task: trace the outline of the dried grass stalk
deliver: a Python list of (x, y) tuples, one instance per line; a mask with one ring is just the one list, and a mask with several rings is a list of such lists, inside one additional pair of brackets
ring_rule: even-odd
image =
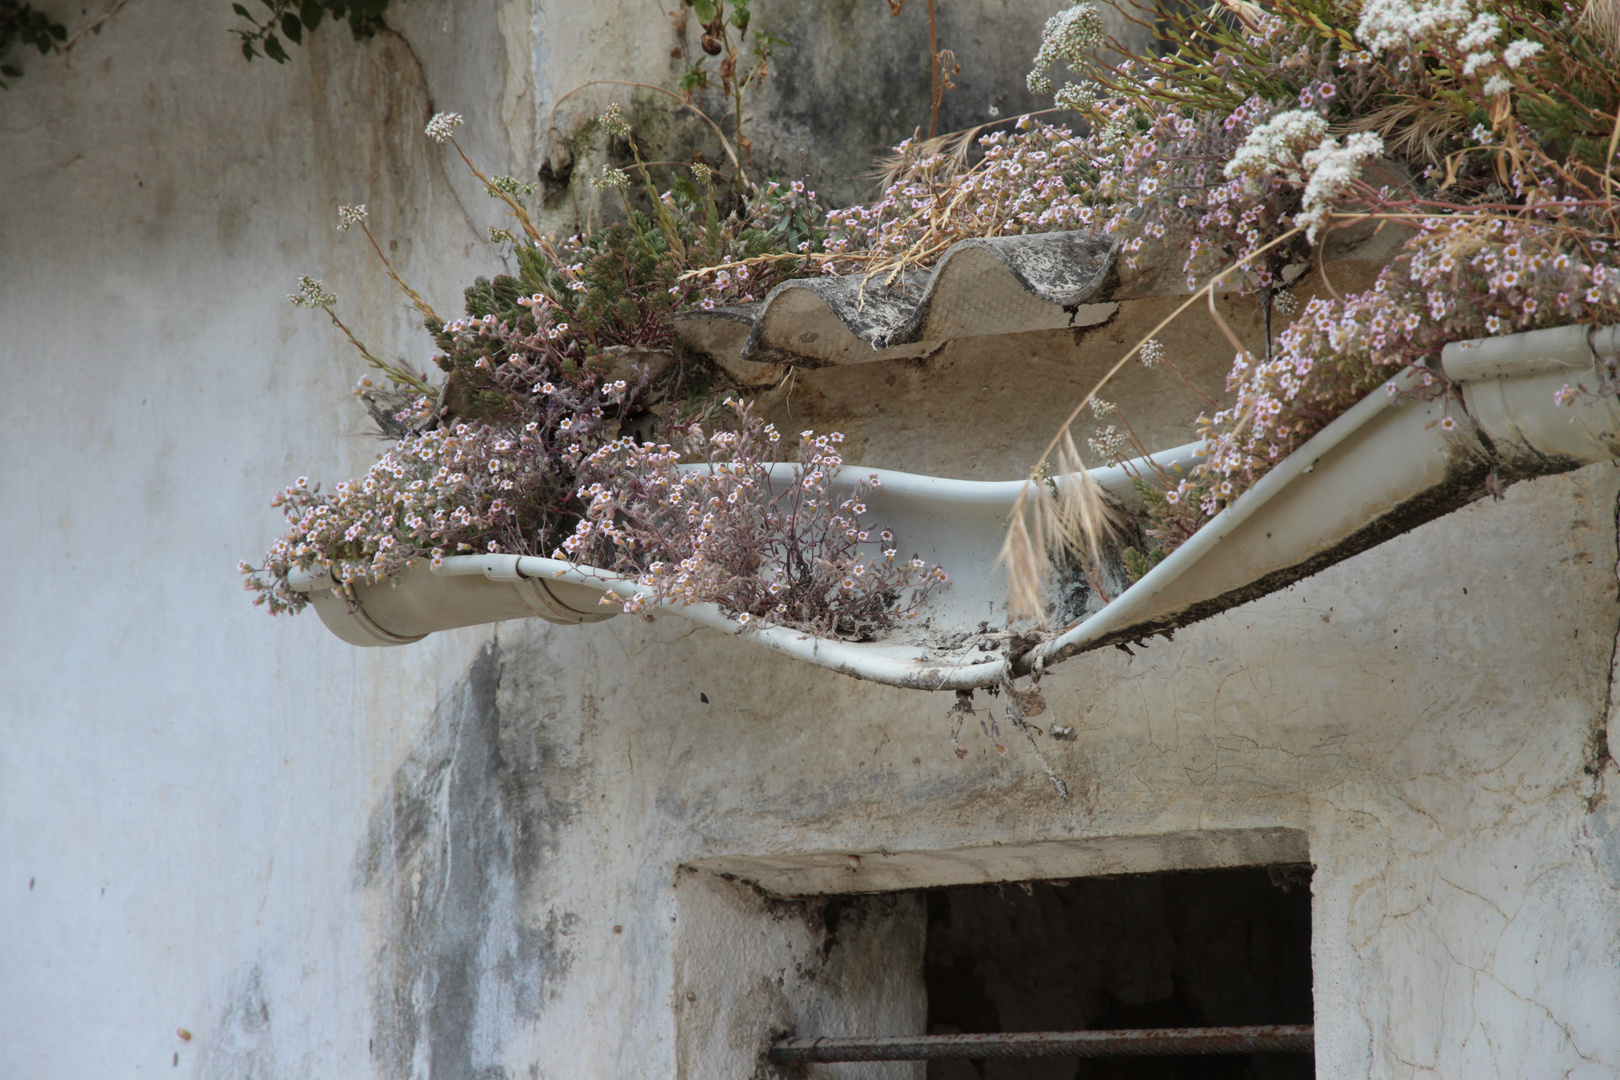
[(1266, 11), (1259, 5), (1245, 0), (1218, 0), (1209, 10), (1223, 9), (1233, 15), (1243, 25), (1244, 29), (1252, 33), (1256, 31)]
[[(1297, 225), (1211, 277), (1113, 364), (1071, 412), (1044, 451), (1016, 501), (998, 563), (1007, 567), (1011, 615), (1048, 621), (1043, 601), (1044, 585), (1058, 559), (1070, 554), (1088, 555), (1095, 565), (1105, 544), (1118, 533), (1115, 515), (1096, 481), (1085, 468), (1072, 437), (1072, 426), (1103, 388), (1149, 342), (1198, 301), (1210, 298), (1223, 279), (1250, 261), (1302, 232)], [(1036, 487), (1055, 454), (1060, 475), (1054, 482), (1058, 497), (1050, 498)]]
[(1620, 54), (1620, 0), (1589, 0), (1577, 24), (1584, 30), (1589, 31), (1612, 50)]
[(1105, 545), (1118, 534), (1118, 521), (1099, 484), (1086, 468), (1070, 433), (1065, 429), (1055, 453), (1059, 475), (1048, 482), (1052, 490), (1045, 490), (1033, 479), (1026, 484), (1015, 504), (999, 560), (1007, 568), (1010, 610), (1014, 616), (1046, 623), (1049, 615), (1044, 604), (1045, 587), (1055, 565), (1075, 556), (1098, 564)]
[(1463, 119), (1442, 103), (1421, 99), (1411, 99), (1383, 107), (1344, 126), (1345, 131), (1373, 131), (1384, 137), (1386, 146), (1404, 156), (1419, 157), (1434, 165), (1441, 165), (1444, 159), (1443, 148), (1446, 138), (1463, 127)]
[(965, 130), (945, 133), (935, 137), (912, 143), (905, 151), (893, 151), (876, 159), (871, 169), (861, 176), (873, 181), (885, 192), (896, 183), (916, 178), (920, 162), (938, 157), (946, 159), (929, 170), (935, 180), (945, 181), (967, 168), (969, 154), (974, 141), (987, 125), (979, 125)]

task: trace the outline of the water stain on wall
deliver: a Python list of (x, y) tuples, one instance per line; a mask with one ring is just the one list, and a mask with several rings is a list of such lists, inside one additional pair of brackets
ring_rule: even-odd
[(413, 1075), (439, 1080), (505, 1080), (508, 1074), (497, 1061), (512, 1026), (538, 1015), (568, 974), (573, 958), (568, 944), (578, 916), (553, 909), (534, 911), (535, 886), (558, 847), (561, 827), (577, 813), (571, 764), (519, 694), (503, 693), (501, 649), (492, 643), (484, 648), (461, 681), (440, 701), (432, 727), (396, 773), (389, 792), (372, 814), (359, 866), (362, 882), (383, 896), (382, 941), (374, 966), (374, 1057), (383, 1075)]
[(262, 966), (255, 964), (240, 973), (233, 984), (219, 1024), (205, 1047), (200, 1075), (221, 1080), (266, 1080), (277, 1075), (271, 1041), (271, 1014), (263, 983), (264, 979)]

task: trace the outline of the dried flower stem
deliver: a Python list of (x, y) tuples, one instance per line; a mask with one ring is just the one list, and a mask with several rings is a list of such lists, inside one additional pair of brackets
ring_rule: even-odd
[(329, 305), (322, 308), (328, 315), (333, 324), (341, 331), (366, 361), (398, 385), (406, 387), (423, 394), (433, 394), (437, 392), (423, 378), (401, 367), (389, 363), (374, 355), (367, 348), (337, 316)]
[(363, 219), (357, 222), (373, 248), (375, 253), (384, 266), (387, 273), (399, 289), (410, 299), (417, 310), (426, 318), (439, 321), (433, 309), (395, 270)]

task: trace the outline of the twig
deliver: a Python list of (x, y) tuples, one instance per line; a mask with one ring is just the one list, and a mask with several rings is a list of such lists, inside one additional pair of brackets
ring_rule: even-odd
[(92, 33), (99, 33), (101, 29), (129, 0), (115, 0), (105, 13), (73, 34), (61, 48), (61, 52), (65, 54), (88, 35)]
[(1207, 292), (1209, 314), (1232, 346), (1236, 354), (1240, 355), (1248, 351), (1231, 330), (1225, 321), (1219, 314), (1215, 305), (1215, 290), (1210, 288)]
[(336, 315), (330, 306), (323, 307), (335, 326), (343, 332), (349, 341), (360, 353), (365, 360), (396, 383), (429, 395), (435, 393), (434, 389), (421, 378), (413, 373), (382, 360), (370, 352), (366, 347)]
[(364, 221), (360, 221), (359, 225), (373, 248), (375, 253), (384, 266), (387, 273), (394, 282), (412, 301), (417, 310), (427, 318), (439, 321), (437, 315), (431, 307), (395, 270)]
[(940, 58), (937, 42), (935, 0), (927, 0), (927, 9), (929, 29), (931, 80), (931, 116), (928, 135), (931, 140), (935, 136), (942, 95), (939, 85), (940, 71)]

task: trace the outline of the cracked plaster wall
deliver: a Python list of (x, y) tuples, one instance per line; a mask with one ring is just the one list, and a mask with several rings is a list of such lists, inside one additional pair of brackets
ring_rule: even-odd
[[(244, 603), (231, 567), (262, 550), (277, 525), (265, 497), (301, 471), (333, 479), (358, 471), (376, 448), (345, 391), (361, 370), (317, 320), (280, 303), (298, 273), (324, 275), (362, 336), (389, 355), (422, 356), (412, 320), (354, 238), (331, 229), (334, 205), (365, 199), (397, 265), (445, 307), (465, 279), (491, 265), (479, 237), (494, 215), (418, 130), (436, 107), (467, 113), (466, 145), (499, 168), (528, 157), (561, 90), (597, 72), (661, 81), (670, 63), (641, 5), (465, 4), (401, 4), (397, 32), (364, 47), (321, 33), (285, 67), (240, 64), (227, 47), (228, 8), (197, 28), (163, 5), (131, 5), (65, 63), (35, 60), (0, 112), (0, 322), (6, 325), (2, 545), (13, 571), (0, 577), (0, 1074), (66, 1080), (117, 1073), (208, 1078), (750, 1076), (770, 1036), (917, 1021), (916, 993), (899, 977), (920, 945), (904, 911), (832, 945), (810, 901), (788, 910), (741, 885), (678, 869), (699, 858), (891, 851), (1281, 826), (1305, 831), (1312, 856), (1319, 1075), (1330, 1077), (1611, 1077), (1620, 1071), (1620, 820), (1601, 747), (1615, 634), (1615, 469), (1598, 468), (1522, 486), (1131, 657), (1110, 651), (1055, 668), (1045, 683), (1055, 718), (1080, 736), (1046, 750), (1075, 795), (1060, 803), (1027, 753), (973, 736), (966, 761), (949, 752), (948, 698), (862, 686), (685, 626), (624, 620), (572, 630), (531, 623), (453, 632), (403, 650), (352, 651), (310, 618), (270, 621)], [(1067, 404), (1073, 354), (1040, 345), (1034, 374), (992, 351), (817, 374), (771, 408), (855, 429), (871, 461), (960, 476), (1015, 473)], [(1183, 400), (1140, 378), (1143, 423), (1169, 427)], [(994, 408), (959, 407), (976, 381)]]

